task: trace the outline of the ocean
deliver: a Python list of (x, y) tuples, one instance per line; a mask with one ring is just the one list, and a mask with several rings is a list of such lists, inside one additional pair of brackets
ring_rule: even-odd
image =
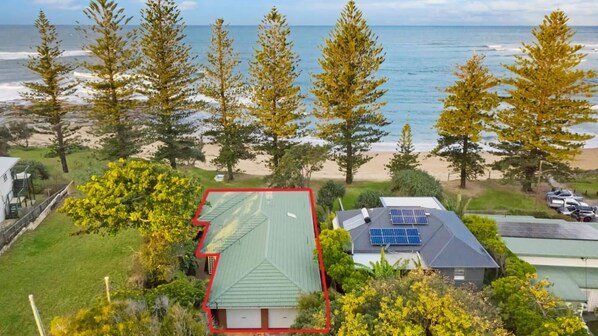
[[(386, 54), (386, 59), (377, 75), (389, 78), (384, 88), (388, 90), (383, 99), (388, 103), (381, 111), (392, 123), (386, 129), (391, 133), (375, 146), (373, 150), (392, 150), (405, 121), (412, 125), (414, 144), (417, 150), (429, 150), (435, 146), (437, 135), (433, 127), (443, 107), (440, 99), (445, 96), (440, 90), (452, 84), (455, 79), (454, 75), (455, 65), (463, 63), (475, 52), (486, 55), (486, 64), (496, 76), (509, 75), (502, 65), (513, 63), (515, 55), (520, 53), (521, 42), (532, 42), (531, 27), (446, 27), (372, 26), (373, 31), (377, 34)], [(21, 82), (38, 79), (23, 66), (38, 41), (37, 32), (33, 26), (0, 26), (0, 102), (20, 100), (18, 92), (23, 90)], [(309, 111), (314, 99), (310, 92), (311, 80), (310, 74), (320, 72), (317, 60), (321, 56), (320, 48), (333, 27), (327, 26), (291, 26), (291, 36), (300, 59), (299, 68), (301, 72), (298, 82), (306, 96), (305, 101)], [(242, 61), (238, 70), (247, 76), (249, 63), (255, 46), (257, 26), (229, 26), (230, 36), (235, 40), (235, 47)], [(573, 27), (576, 32), (573, 42), (585, 45), (583, 51), (588, 55), (580, 68), (598, 70), (598, 27)], [(57, 26), (58, 31), (66, 57), (70, 60), (84, 60), (87, 54), (82, 48), (83, 39), (73, 26)], [(186, 41), (190, 44), (197, 63), (205, 63), (205, 54), (209, 46), (211, 32), (209, 26), (189, 26), (186, 30)], [(586, 124), (576, 127), (577, 131), (598, 135), (598, 124)], [(82, 68), (73, 71), (73, 76), (81, 78), (88, 76)], [(586, 143), (588, 148), (598, 148), (598, 137)], [(84, 89), (72, 98), (75, 102), (85, 99)], [(598, 112), (598, 95), (590, 99)], [(487, 134), (486, 140), (490, 141), (493, 135)]]

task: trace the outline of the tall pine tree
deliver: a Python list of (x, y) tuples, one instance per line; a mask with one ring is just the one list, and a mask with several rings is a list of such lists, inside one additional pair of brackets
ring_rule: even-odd
[(258, 148), (271, 156), (269, 163), (272, 170), (276, 168), (280, 160), (295, 138), (301, 135), (306, 123), (302, 121), (304, 117), (304, 105), (301, 100), (305, 97), (300, 93), (300, 88), (295, 82), (299, 74), (297, 67), (299, 58), (293, 50), (293, 42), (289, 39), (290, 29), (286, 21), (286, 17), (278, 12), (276, 8), (272, 8), (258, 27), (258, 47), (250, 64), (250, 71), (252, 91), (252, 102), (254, 106), (250, 109), (251, 113), (257, 120), (257, 125), (260, 134)]
[(59, 61), (64, 51), (60, 49), (60, 44), (55, 26), (51, 25), (43, 11), (40, 11), (38, 17), (35, 22), (35, 26), (38, 30), (41, 40), (40, 44), (36, 48), (36, 54), (30, 58), (26, 65), (28, 69), (41, 77), (41, 82), (26, 82), (22, 84), (28, 88), (29, 92), (20, 94), (32, 104), (27, 108), (26, 112), (34, 114), (50, 125), (54, 136), (53, 146), (60, 159), (62, 169), (65, 173), (69, 172), (66, 155), (68, 146), (69, 124), (63, 119), (68, 110), (64, 105), (63, 100), (75, 92), (77, 83), (68, 79), (69, 73), (75, 69), (74, 65)]
[(494, 77), (483, 63), (484, 59), (483, 55), (474, 54), (465, 64), (457, 66), (455, 74), (457, 78), (454, 84), (443, 91), (449, 95), (442, 100), (444, 104), (444, 110), (441, 114), (435, 126), (439, 134), (438, 144), (432, 153), (448, 160), (452, 169), (460, 174), (460, 188), (466, 188), (466, 180), (475, 178), (484, 173), (484, 165), (485, 161), (480, 154), (481, 148), (479, 142), (481, 138), (481, 132), (488, 129), (493, 116), (492, 111), (499, 106), (500, 100), (497, 93), (490, 91), (500, 84), (499, 80)]
[(494, 146), (498, 149), (497, 154), (504, 157), (494, 165), (505, 172), (506, 176), (513, 177), (520, 181), (524, 191), (531, 191), (537, 174), (541, 170), (550, 170), (552, 175), (566, 172), (572, 159), (580, 153), (585, 142), (594, 136), (577, 132), (571, 127), (584, 123), (597, 121), (588, 99), (595, 93), (596, 85), (588, 81), (596, 76), (595, 71), (584, 71), (577, 67), (587, 55), (579, 53), (583, 46), (571, 44), (574, 33), (567, 23), (568, 19), (563, 11), (558, 10), (544, 17), (543, 23), (532, 31), (536, 40), (530, 44), (523, 43), (523, 55), (516, 55), (514, 64), (504, 66), (514, 75), (504, 82), (511, 86), (507, 91), (510, 97), (505, 101), (509, 106), (498, 113), (496, 131), (499, 143)]
[(235, 168), (241, 159), (249, 159), (254, 157), (249, 146), (253, 140), (252, 135), (253, 127), (244, 120), (243, 107), (238, 98), (246, 94), (246, 87), (243, 82), (242, 74), (235, 72), (236, 68), (240, 63), (239, 54), (234, 52), (232, 41), (222, 19), (217, 19), (212, 27), (211, 45), (207, 55), (207, 65), (203, 69), (204, 77), (198, 91), (209, 98), (213, 99), (215, 103), (207, 105), (207, 110), (211, 115), (206, 121), (212, 127), (205, 134), (211, 136), (220, 147), (218, 155), (213, 159), (213, 163), (226, 169), (226, 180), (233, 180)]
[(148, 0), (145, 7), (142, 11), (142, 21), (140, 25), (142, 34), (141, 43), (141, 50), (143, 54), (143, 61), (139, 71), (141, 82), (141, 92), (148, 98), (146, 111), (149, 119), (150, 140), (162, 143), (153, 157), (157, 160), (168, 160), (172, 168), (176, 168), (178, 159), (204, 159), (203, 154), (193, 135), (196, 130), (191, 118), (196, 104), (191, 100), (195, 94), (194, 84), (197, 80), (197, 67), (192, 63), (191, 46), (183, 41), (185, 37), (184, 30), (185, 26), (179, 10), (173, 0)]
[(316, 97), (314, 113), (319, 120), (317, 127), (317, 135), (333, 145), (334, 158), (345, 175), (347, 183), (352, 183), (356, 170), (372, 158), (363, 154), (375, 143), (388, 133), (380, 128), (389, 124), (387, 120), (379, 111), (385, 103), (380, 101), (385, 92), (380, 86), (386, 82), (386, 78), (374, 78), (375, 74), (384, 60), (384, 55), (375, 35), (362, 17), (362, 13), (355, 5), (354, 1), (350, 0), (342, 11), (341, 16), (322, 50), (323, 55), (319, 62), (324, 72), (314, 75), (312, 94)]
[(83, 48), (90, 51), (93, 60), (82, 64), (89, 71), (94, 79), (84, 82), (91, 92), (89, 101), (92, 107), (91, 118), (95, 120), (96, 131), (102, 140), (102, 152), (107, 159), (127, 158), (139, 152), (141, 144), (141, 134), (135, 126), (137, 122), (133, 116), (132, 111), (136, 104), (133, 98), (135, 91), (136, 78), (133, 74), (139, 63), (139, 58), (135, 44), (136, 32), (126, 27), (132, 18), (125, 15), (123, 10), (114, 0), (92, 0), (84, 12), (93, 25), (89, 26), (79, 26), (78, 28), (83, 34), (87, 43)]
[(419, 153), (414, 153), (414, 148), (412, 142), (412, 136), (411, 127), (409, 123), (405, 123), (403, 127), (401, 132), (401, 136), (397, 143), (398, 151), (394, 153), (392, 158), (390, 162), (385, 167), (389, 170), (392, 176), (396, 171), (403, 170), (411, 170), (417, 168), (419, 165), (418, 161)]

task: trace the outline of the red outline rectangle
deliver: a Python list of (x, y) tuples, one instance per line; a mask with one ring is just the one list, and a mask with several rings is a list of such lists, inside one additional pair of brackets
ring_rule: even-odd
[[(330, 331), (330, 305), (323, 263), (322, 251), (320, 246), (315, 209), (315, 204), (312, 189), (308, 188), (289, 189), (287, 188), (252, 188), (246, 189), (240, 188), (236, 189), (208, 189), (205, 193), (194, 217), (192, 221), (193, 225), (205, 226), (205, 228), (195, 253), (196, 257), (215, 257), (214, 267), (208, 285), (202, 309), (208, 314), (210, 333), (232, 332), (239, 333), (262, 333), (266, 332), (291, 333), (325, 333)], [(211, 310), (207, 306), (209, 295), (214, 277), (217, 271), (219, 259), (219, 253), (200, 254), (200, 250), (210, 226), (209, 222), (205, 221), (198, 221), (199, 216), (210, 192), (308, 192), (311, 205), (312, 217), (320, 270), (320, 274), (325, 298), (326, 314), (326, 325), (325, 329), (214, 329)]]

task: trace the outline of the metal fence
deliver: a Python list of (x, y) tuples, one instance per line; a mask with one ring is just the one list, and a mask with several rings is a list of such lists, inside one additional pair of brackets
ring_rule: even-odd
[(19, 233), (30, 224), (36, 220), (47, 208), (53, 209), (57, 207), (61, 200), (65, 198), (68, 194), (66, 189), (70, 185), (66, 184), (55, 193), (39, 204), (34, 207), (26, 214), (20, 218), (14, 223), (7, 227), (0, 229), (0, 250), (12, 242)]

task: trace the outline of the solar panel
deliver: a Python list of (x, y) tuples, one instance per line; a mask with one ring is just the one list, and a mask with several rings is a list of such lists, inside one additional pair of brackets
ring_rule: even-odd
[(382, 229), (378, 229), (372, 228), (374, 229), (370, 229), (370, 235), (381, 236), (382, 234)]
[(412, 209), (402, 209), (402, 214), (404, 217), (409, 216), (414, 216), (414, 213)]
[(384, 245), (382, 236), (370, 236), (371, 245)]
[(391, 216), (391, 223), (396, 225), (397, 224), (404, 224), (404, 220), (402, 216)]
[(414, 211), (414, 215), (420, 217), (424, 217), (426, 216), (426, 212), (424, 210), (420, 209), (415, 209)]
[(390, 209), (390, 218), (391, 224), (396, 225), (408, 224), (406, 225), (416, 224), (421, 225), (428, 224), (428, 218), (426, 215), (426, 211), (422, 209)]
[(418, 236), (407, 236), (408, 241), (410, 245), (421, 245), (421, 238)]
[(399, 245), (412, 246), (421, 245), (421, 240), (419, 230), (412, 228), (408, 229), (404, 228), (373, 228), (369, 230), (370, 234), (370, 241), (372, 245)]

